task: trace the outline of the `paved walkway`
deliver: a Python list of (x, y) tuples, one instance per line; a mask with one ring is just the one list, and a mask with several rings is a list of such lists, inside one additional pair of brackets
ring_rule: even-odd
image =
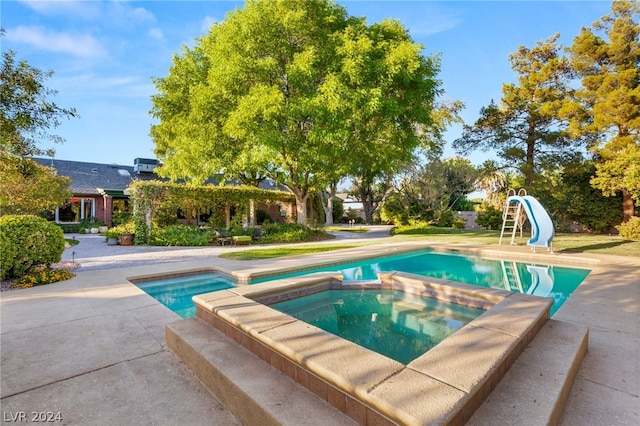
[[(24, 417), (29, 421), (34, 413), (51, 413), (52, 420), (63, 419), (58, 424), (81, 425), (137, 424), (142, 425), (206, 424), (233, 425), (239, 423), (226, 407), (218, 402), (165, 346), (164, 325), (180, 318), (127, 280), (132, 277), (214, 267), (237, 271), (290, 267), (352, 256), (366, 248), (265, 261), (246, 262), (223, 260), (216, 256), (230, 247), (179, 248), (107, 246), (101, 236), (79, 235), (80, 244), (65, 251), (64, 260), (73, 259), (82, 265), (74, 279), (41, 287), (0, 293), (1, 408), (4, 423)], [(611, 256), (558, 254), (558, 259), (572, 261), (578, 258), (597, 259), (600, 263), (556, 315), (556, 319), (582, 324), (590, 328), (589, 350), (571, 393), (562, 424), (566, 426), (640, 424), (640, 259)], [(389, 229), (375, 228), (377, 233), (341, 235), (351, 239), (382, 237)], [(509, 251), (517, 250), (530, 257), (525, 247), (508, 247)], [(308, 425), (323, 424), (322, 419), (310, 417)], [(389, 240), (374, 240), (368, 242), (395, 246)]]

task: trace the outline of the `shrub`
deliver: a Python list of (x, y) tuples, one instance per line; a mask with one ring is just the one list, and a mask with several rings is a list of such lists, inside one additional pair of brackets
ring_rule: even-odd
[(430, 225), (425, 222), (415, 221), (411, 221), (410, 225), (402, 225), (394, 227), (391, 231), (391, 235), (419, 235), (442, 234), (449, 234), (456, 233), (461, 231), (447, 227), (439, 227)]
[(326, 239), (330, 236), (323, 230), (319, 229), (309, 228), (303, 225), (292, 223), (288, 224), (271, 224), (263, 226), (264, 235), (261, 242), (268, 243), (293, 242), (305, 242)]
[(634, 216), (624, 223), (616, 227), (618, 230), (621, 237), (630, 240), (640, 240), (640, 217)]
[(197, 227), (178, 224), (159, 228), (153, 228), (148, 243), (149, 245), (162, 246), (203, 246), (208, 245), (212, 241), (209, 233), (202, 231)]
[(487, 206), (486, 210), (479, 212), (476, 221), (477, 224), (487, 229), (493, 230), (497, 230), (501, 229), (503, 221), (503, 215), (502, 211), (492, 206)]
[(440, 217), (435, 224), (438, 227), (446, 228), (447, 227), (452, 227), (455, 216), (453, 212), (449, 210), (445, 211), (443, 211), (440, 216)]
[(40, 265), (48, 266), (60, 261), (65, 247), (65, 241), (62, 229), (58, 226), (42, 218), (34, 216), (7, 215), (0, 217), (0, 257), (2, 261), (0, 265), (0, 277), (5, 278), (21, 277), (32, 267)]
[(62, 229), (64, 233), (80, 233), (81, 227), (79, 223), (72, 223), (68, 224), (64, 223), (66, 224), (55, 224), (58, 226)]
[(465, 229), (466, 225), (466, 220), (462, 218), (458, 217), (457, 217), (452, 221), (451, 226), (452, 228), (457, 229)]
[(31, 271), (30, 271), (25, 275), (17, 280), (10, 288), (30, 288), (36, 286), (48, 284), (69, 279), (76, 275), (64, 269), (36, 269)]
[(112, 214), (112, 222), (113, 226), (116, 226), (124, 224), (130, 221), (131, 221), (131, 213), (127, 212), (119, 211), (114, 211)]

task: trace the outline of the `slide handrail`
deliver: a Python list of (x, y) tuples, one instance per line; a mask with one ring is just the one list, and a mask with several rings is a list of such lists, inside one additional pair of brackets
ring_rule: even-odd
[(549, 248), (554, 237), (555, 231), (552, 220), (545, 209), (535, 197), (528, 195), (523, 196), (512, 196), (508, 197), (508, 202), (517, 202), (521, 203), (530, 221), (532, 229), (532, 237), (527, 241), (527, 245), (535, 247), (545, 247)]

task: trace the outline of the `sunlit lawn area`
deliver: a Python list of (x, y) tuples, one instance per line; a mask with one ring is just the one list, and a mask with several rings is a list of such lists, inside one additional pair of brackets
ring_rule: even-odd
[(336, 231), (347, 232), (360, 233), (364, 233), (368, 232), (368, 228), (364, 227), (353, 227), (345, 226), (341, 227), (337, 226), (331, 226), (324, 229), (327, 231)]
[(252, 260), (309, 254), (335, 250), (352, 248), (364, 245), (362, 244), (349, 243), (351, 244), (334, 244), (312, 245), (304, 245), (282, 246), (267, 248), (243, 251), (223, 253), (219, 257), (238, 260)]
[[(640, 257), (640, 241), (629, 241), (616, 236), (585, 234), (557, 234), (553, 241), (553, 247), (555, 252), (579, 252)], [(396, 235), (390, 238), (389, 242), (413, 241), (440, 242), (453, 244), (462, 243), (482, 244), (498, 246), (499, 232), (495, 231), (475, 231), (444, 229), (439, 230), (435, 228), (426, 233)], [(363, 246), (377, 243), (373, 240), (369, 242), (342, 244), (313, 244), (282, 246), (243, 251), (225, 253), (220, 257), (242, 260), (262, 259), (315, 253)], [(516, 238), (516, 244), (524, 246), (530, 236), (525, 233), (522, 238)], [(504, 236), (502, 247), (507, 249), (511, 238)], [(541, 253), (545, 248), (537, 248)]]
[[(579, 252), (640, 257), (640, 241), (625, 240), (617, 236), (564, 233), (555, 235), (553, 242), (553, 249), (557, 252)], [(451, 234), (407, 235), (398, 235), (394, 237), (395, 241), (402, 239), (413, 240), (420, 239), (424, 240), (451, 243), (473, 243), (493, 245), (498, 245), (499, 237), (499, 231), (459, 231)], [(522, 238), (516, 238), (516, 244), (525, 246), (530, 236), (525, 233)], [(511, 237), (504, 236), (502, 246), (508, 247)], [(538, 251), (545, 251), (545, 248), (537, 248)]]

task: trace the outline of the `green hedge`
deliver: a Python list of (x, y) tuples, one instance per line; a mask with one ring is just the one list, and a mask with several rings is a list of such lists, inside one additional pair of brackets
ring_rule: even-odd
[(181, 225), (173, 225), (164, 227), (152, 229), (148, 242), (149, 245), (160, 246), (205, 246), (211, 244), (214, 237), (211, 233), (202, 231), (197, 227)]
[(640, 217), (635, 216), (631, 218), (626, 222), (616, 227), (618, 230), (621, 237), (628, 240), (640, 240)]
[(24, 215), (8, 215), (0, 217), (0, 257), (2, 261), (0, 265), (0, 277), (5, 278), (21, 277), (32, 267), (42, 265), (47, 267), (60, 261), (65, 247), (65, 241), (62, 229), (58, 226), (40, 217)]

